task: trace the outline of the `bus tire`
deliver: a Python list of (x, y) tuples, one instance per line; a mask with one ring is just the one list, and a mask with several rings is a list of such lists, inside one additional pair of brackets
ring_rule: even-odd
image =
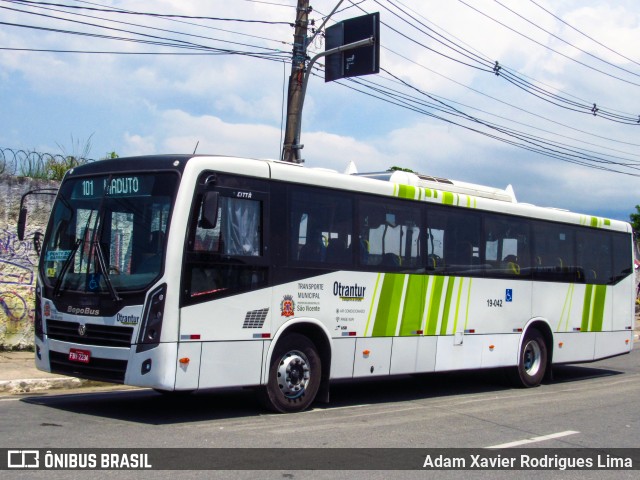
[(268, 381), (262, 392), (262, 401), (269, 410), (281, 413), (290, 413), (303, 411), (309, 407), (317, 395), (321, 380), (322, 371), (321, 360), (315, 345), (310, 339), (303, 335), (296, 333), (291, 333), (282, 338), (275, 347), (270, 364)]
[(521, 345), (518, 360), (518, 366), (512, 372), (512, 380), (515, 385), (519, 387), (529, 388), (538, 386), (544, 378), (547, 367), (548, 359), (548, 353), (546, 344), (543, 336), (537, 329), (533, 328), (526, 333)]

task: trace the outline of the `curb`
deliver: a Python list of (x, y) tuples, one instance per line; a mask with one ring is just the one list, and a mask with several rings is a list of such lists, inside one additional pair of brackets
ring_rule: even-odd
[(98, 382), (71, 377), (67, 378), (60, 378), (21, 379), (17, 380), (12, 380), (0, 381), (0, 393), (18, 394), (19, 393), (30, 393), (47, 390), (58, 389), (72, 389), (98, 385), (102, 385), (102, 382)]

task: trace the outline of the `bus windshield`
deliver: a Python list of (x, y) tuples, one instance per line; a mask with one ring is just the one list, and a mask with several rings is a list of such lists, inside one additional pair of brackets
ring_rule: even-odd
[(177, 175), (171, 173), (155, 174), (104, 175), (66, 180), (61, 187), (51, 215), (51, 223), (42, 253), (41, 270), (46, 283), (59, 294), (63, 292), (108, 293), (116, 300), (121, 292), (144, 289), (162, 273), (164, 261), (165, 243), (172, 203), (177, 184)]

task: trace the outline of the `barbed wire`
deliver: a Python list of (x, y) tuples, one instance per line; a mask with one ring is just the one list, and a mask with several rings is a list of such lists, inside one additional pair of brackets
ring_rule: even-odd
[(0, 147), (0, 174), (12, 176), (19, 176), (52, 180), (60, 180), (66, 171), (70, 168), (86, 163), (92, 162), (97, 160), (86, 158), (39, 152), (21, 149), (17, 150), (12, 148)]

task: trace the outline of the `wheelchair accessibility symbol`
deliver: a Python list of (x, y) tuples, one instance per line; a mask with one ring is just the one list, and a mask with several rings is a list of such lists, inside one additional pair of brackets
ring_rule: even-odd
[(513, 296), (512, 289), (506, 289), (505, 300), (507, 302), (512, 302)]
[(100, 274), (90, 274), (88, 279), (87, 288), (90, 291), (95, 291), (99, 289), (100, 285)]

